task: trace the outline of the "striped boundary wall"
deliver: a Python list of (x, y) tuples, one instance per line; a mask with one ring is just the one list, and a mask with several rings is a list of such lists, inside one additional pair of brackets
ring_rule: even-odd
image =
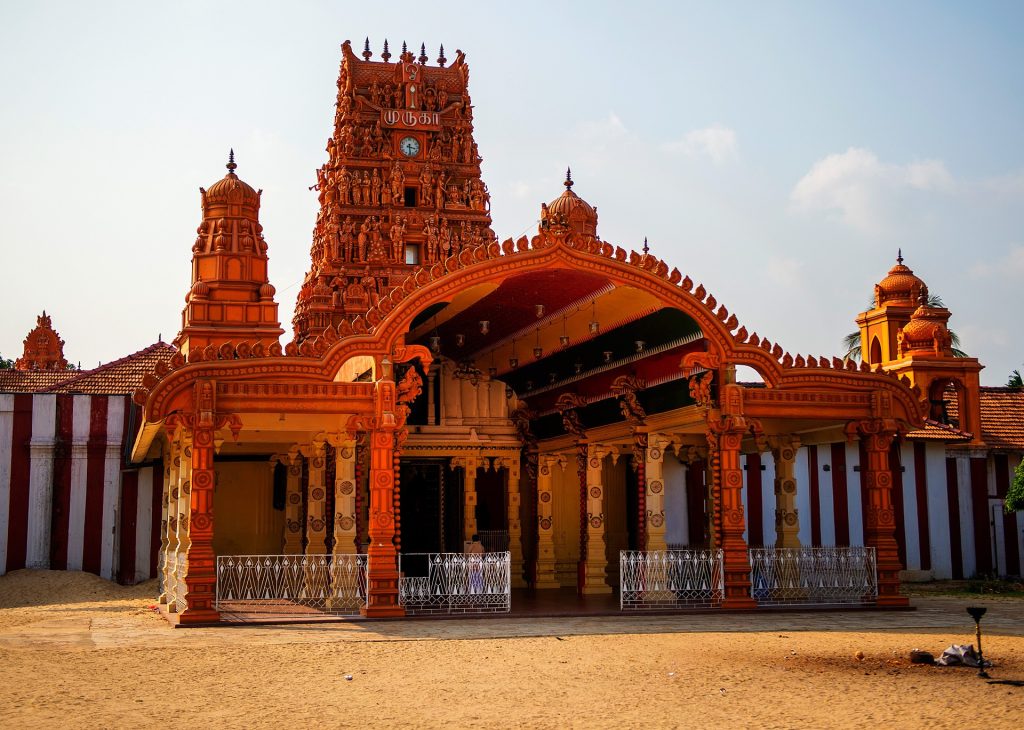
[[(1020, 454), (947, 455), (944, 444), (906, 442), (894, 445), (891, 456), (897, 524), (896, 535), (901, 563), (910, 571), (938, 579), (966, 579), (976, 574), (1021, 575), (1024, 570), (1024, 511), (1005, 515), (1002, 505)], [(800, 448), (796, 460), (797, 507), (800, 518), (799, 537), (802, 545), (864, 545), (865, 505), (860, 482), (861, 453), (858, 444), (834, 443)], [(770, 454), (749, 454), (744, 457), (743, 499), (746, 509), (746, 539), (749, 545), (773, 545), (776, 538), (775, 521), (774, 464)], [(691, 532), (703, 529), (700, 518), (691, 519), (694, 512), (703, 513), (703, 501), (693, 497), (703, 491), (703, 469), (692, 469), (668, 459), (665, 465), (668, 543), (688, 544)]]
[[(161, 521), (162, 464), (125, 467), (126, 444), (133, 432), (134, 407), (127, 396), (67, 394), (0, 394), (0, 574), (25, 567), (81, 570), (129, 584), (155, 577)], [(980, 574), (1021, 575), (1024, 561), (1024, 511), (1006, 516), (1001, 507), (1019, 454), (948, 455), (943, 444), (917, 442), (896, 444), (891, 456), (900, 558), (906, 568), (940, 578), (962, 578)], [(859, 476), (860, 455), (858, 444), (835, 443), (800, 448), (796, 465), (801, 544), (809, 545), (863, 545), (864, 505)], [(703, 474), (668, 458), (665, 465), (668, 541), (686, 544), (690, 534), (702, 529)], [(775, 537), (774, 512), (774, 465), (769, 454), (745, 455), (743, 499), (747, 510), (747, 542), (752, 545), (773, 544)]]
[(67, 394), (0, 394), (0, 573), (25, 568), (81, 570), (124, 583), (133, 583), (155, 577), (159, 535), (162, 468), (158, 463), (125, 469), (126, 436), (132, 433), (133, 406), (127, 396)]

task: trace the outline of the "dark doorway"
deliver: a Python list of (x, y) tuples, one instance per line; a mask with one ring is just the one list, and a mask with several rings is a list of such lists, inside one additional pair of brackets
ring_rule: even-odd
[(486, 531), (494, 531), (507, 529), (505, 486), (507, 472), (503, 469), (495, 470), (478, 469), (477, 474), (476, 486), (477, 496), (477, 525), (479, 530)]
[(462, 546), (461, 530), (462, 518), (462, 484), (461, 473), (450, 471), (446, 459), (428, 459), (406, 460), (401, 461), (401, 553), (412, 553), (461, 552)]
[(625, 494), (626, 502), (626, 519), (628, 550), (640, 550), (645, 548), (640, 543), (639, 527), (640, 521), (639, 498), (639, 491), (640, 487), (637, 470), (635, 468), (634, 457), (630, 454), (626, 474)]

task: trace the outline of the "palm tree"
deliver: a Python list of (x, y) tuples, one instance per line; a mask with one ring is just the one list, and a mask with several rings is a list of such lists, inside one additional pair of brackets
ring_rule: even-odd
[[(842, 344), (845, 352), (844, 359), (861, 360), (862, 356), (860, 331), (858, 330), (843, 337)], [(947, 329), (951, 342), (951, 351), (953, 356), (959, 358), (970, 357), (967, 353), (960, 348), (960, 337), (951, 329)], [(929, 307), (945, 308), (945, 304), (940, 296), (936, 294), (929, 294), (925, 303)], [(873, 309), (876, 303), (873, 295), (868, 308)]]
[(1007, 387), (1021, 389), (1019, 388), (1024, 388), (1024, 380), (1020, 371), (1015, 369), (1011, 373), (1007, 383)]

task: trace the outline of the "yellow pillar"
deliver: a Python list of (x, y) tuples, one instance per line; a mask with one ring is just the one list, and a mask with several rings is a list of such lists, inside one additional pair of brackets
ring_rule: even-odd
[(353, 554), (357, 552), (355, 543), (356, 533), (356, 486), (355, 473), (356, 469), (355, 452), (355, 444), (353, 440), (340, 438), (331, 443), (336, 448), (334, 537), (333, 554)]
[(326, 555), (326, 489), (325, 478), (326, 468), (324, 446), (324, 440), (314, 440), (307, 448), (308, 464), (307, 519), (306, 525), (307, 537), (305, 548), (305, 555)]
[(537, 499), (538, 535), (536, 581), (534, 587), (538, 589), (559, 588), (560, 584), (556, 578), (556, 560), (553, 523), (553, 469), (557, 467), (564, 468), (565, 464), (564, 456), (541, 454), (539, 458), (539, 468), (537, 482)]
[(797, 482), (795, 472), (796, 455), (800, 446), (800, 438), (790, 435), (768, 436), (768, 442), (774, 459), (775, 471), (774, 485), (776, 538), (775, 547), (782, 548), (800, 548), (799, 531), (799, 517), (796, 505), (797, 495)]
[(586, 595), (611, 593), (612, 589), (607, 580), (607, 565), (604, 503), (603, 460), (610, 455), (617, 459), (618, 453), (612, 448), (599, 444), (592, 444), (588, 446), (587, 461), (587, 527), (587, 545), (583, 587), (581, 592)]
[(285, 521), (282, 548), (283, 553), (287, 555), (302, 554), (302, 522), (301, 517), (302, 501), (301, 488), (302, 456), (294, 447), (286, 457), (287, 473), (285, 509)]
[(158, 600), (160, 604), (166, 604), (173, 600), (174, 590), (173, 575), (174, 557), (177, 548), (176, 517), (178, 471), (180, 467), (180, 449), (176, 439), (170, 439), (165, 458), (161, 507), (161, 545), (158, 562), (160, 577), (161, 592)]
[(650, 434), (646, 451), (645, 473), (646, 477), (646, 551), (663, 551), (667, 549), (665, 515), (665, 485), (663, 469), (665, 452), (672, 444), (672, 439), (664, 434)]
[(187, 555), (190, 544), (189, 533), (189, 522), (191, 514), (191, 483), (192, 433), (184, 431), (181, 437), (181, 442), (177, 485), (175, 491), (176, 501), (168, 508), (176, 512), (176, 521), (175, 530), (176, 536), (174, 553), (171, 557), (173, 577), (174, 595), (168, 598), (168, 611), (181, 613), (187, 607), (185, 579), (187, 572)]
[(520, 462), (517, 457), (496, 459), (496, 468), (504, 467), (508, 472), (507, 495), (507, 512), (511, 578), (511, 586), (515, 588), (527, 587), (523, 576), (524, 572), (520, 510), (521, 506), (520, 483)]
[(477, 523), (476, 510), (477, 502), (476, 483), (477, 469), (479, 465), (478, 457), (474, 456), (452, 458), (451, 463), (452, 469), (459, 468), (463, 469), (464, 474), (463, 497), (463, 532), (465, 541), (470, 541), (473, 535), (477, 533)]

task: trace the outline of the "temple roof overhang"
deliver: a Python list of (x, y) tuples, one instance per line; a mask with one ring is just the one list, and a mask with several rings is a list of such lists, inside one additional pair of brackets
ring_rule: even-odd
[[(374, 411), (374, 382), (338, 382), (359, 372), (372, 378), (386, 377), (396, 363), (418, 361), (422, 369), (437, 357), (471, 362), (481, 376), (500, 379), (535, 411), (547, 411), (567, 391), (593, 403), (609, 398), (611, 383), (625, 373), (656, 383), (688, 379), (689, 399), (662, 410), (673, 410), (698, 403), (703, 396), (693, 383), (695, 375), (712, 372), (717, 387), (731, 382), (736, 365), (750, 366), (763, 378), (764, 387), (743, 389), (742, 406), (747, 417), (819, 424), (866, 418), (888, 419), (908, 429), (923, 424), (922, 397), (897, 376), (834, 357), (794, 356), (747, 329), (706, 289), (653, 255), (628, 251), (599, 240), (571, 233), (543, 231), (533, 238), (480, 245), (415, 273), (361, 317), (287, 346), (283, 357), (254, 357), (252, 350), (221, 346), (212, 360), (205, 351), (178, 355), (148, 378), (135, 400), (144, 406), (146, 424), (160, 423), (171, 413), (193, 409), (193, 388), (200, 379), (216, 381), (217, 407), (245, 418), (250, 413), (304, 413), (323, 416)], [(571, 372), (575, 361), (587, 360), (581, 372)], [(345, 367), (357, 359), (368, 367)]]

